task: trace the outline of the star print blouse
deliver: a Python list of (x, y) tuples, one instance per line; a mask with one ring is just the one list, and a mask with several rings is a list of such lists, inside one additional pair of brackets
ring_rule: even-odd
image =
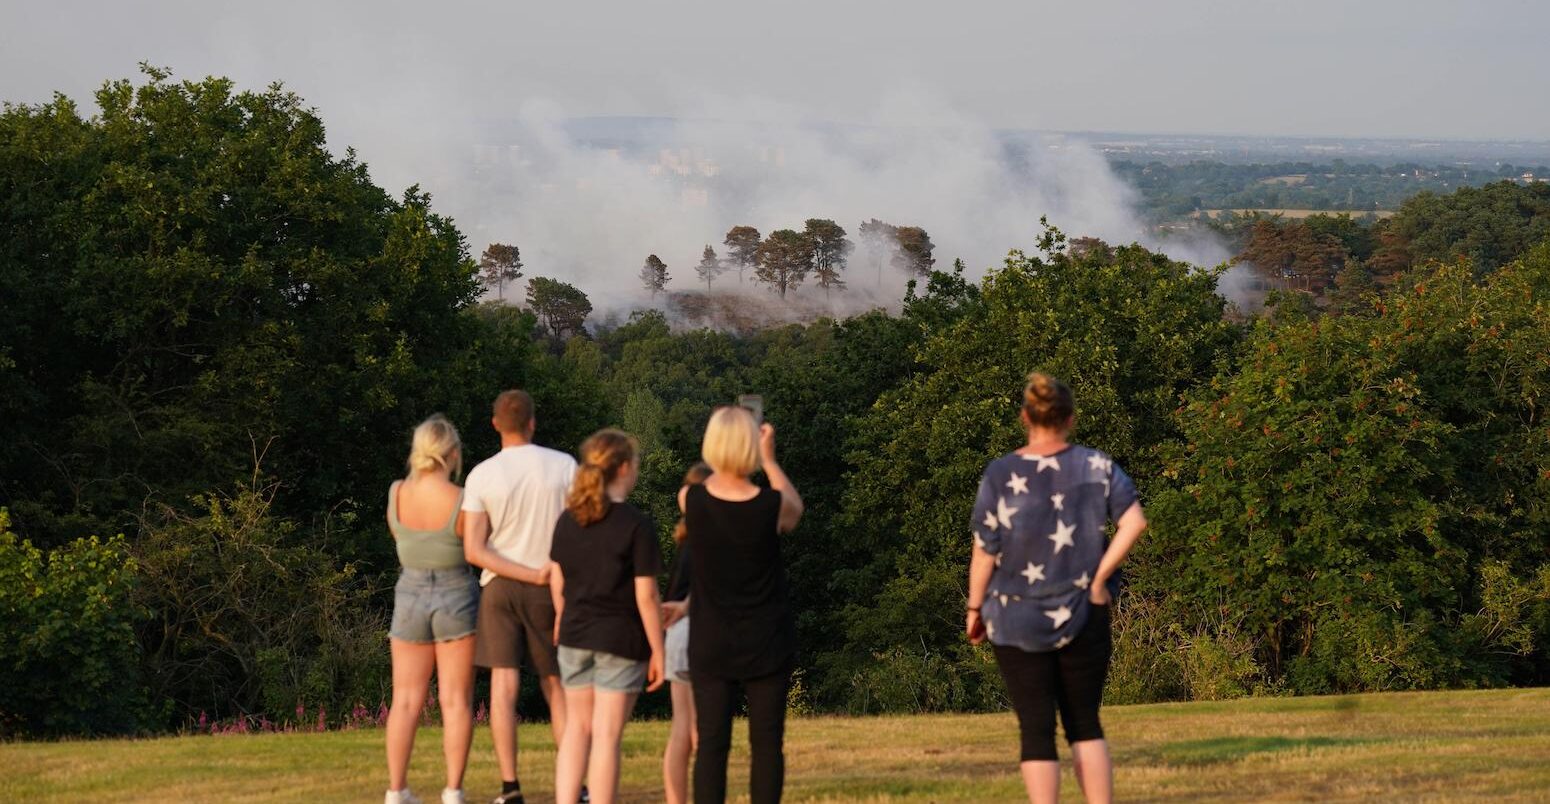
[(1106, 454), (1092, 448), (1074, 444), (1048, 456), (1009, 454), (990, 462), (984, 473), (974, 508), (972, 528), (976, 544), (995, 557), (996, 564), (982, 611), (990, 642), (1033, 652), (1056, 650), (1070, 643), (1082, 630), (1090, 613), (1089, 587), (1107, 545), (1107, 524), (1118, 519), (1138, 498), (1132, 479)]

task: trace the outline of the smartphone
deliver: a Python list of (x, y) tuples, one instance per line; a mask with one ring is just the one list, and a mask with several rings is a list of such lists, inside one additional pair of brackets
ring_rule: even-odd
[(737, 399), (737, 405), (751, 411), (757, 424), (762, 425), (764, 421), (764, 407), (762, 395), (752, 394), (742, 394)]

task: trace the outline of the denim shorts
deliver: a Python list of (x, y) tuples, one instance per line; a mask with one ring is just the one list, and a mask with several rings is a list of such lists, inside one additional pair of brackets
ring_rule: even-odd
[(606, 652), (560, 645), (558, 651), (558, 658), (562, 686), (569, 688), (594, 687), (609, 692), (641, 692), (647, 677), (647, 662), (625, 658)]
[(406, 642), (431, 643), (457, 639), (475, 634), (480, 591), (477, 574), (466, 567), (451, 569), (429, 569), (403, 568), (395, 589), (395, 599), (390, 636)]

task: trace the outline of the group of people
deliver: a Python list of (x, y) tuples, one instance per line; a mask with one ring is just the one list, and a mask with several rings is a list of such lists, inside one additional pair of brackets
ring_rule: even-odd
[[(463, 803), (462, 780), (472, 736), (472, 683), (475, 665), (490, 669), (490, 723), (503, 786), (495, 804), (523, 802), (517, 767), (516, 707), (521, 665), (536, 673), (557, 746), (554, 793), (561, 804), (612, 802), (617, 796), (622, 732), (639, 693), (672, 685), (673, 725), (662, 768), (668, 801), (688, 802), (691, 753), (695, 801), (724, 801), (734, 713), (745, 696), (749, 715), (754, 801), (777, 801), (784, 781), (783, 736), (787, 694), (796, 655), (795, 627), (780, 550), (780, 535), (796, 526), (804, 510), (800, 496), (776, 461), (774, 430), (741, 406), (718, 409), (705, 427), (702, 465), (691, 470), (680, 493), (679, 546), (665, 603), (657, 588), (664, 566), (654, 524), (627, 501), (639, 476), (639, 447), (634, 437), (613, 428), (594, 433), (579, 448), (579, 459), (532, 443), (537, 424), (530, 395), (513, 389), (495, 399), (491, 423), (501, 437), (501, 451), (473, 468), (460, 489), (461, 443), (454, 425), (439, 415), (426, 420), (413, 433), (408, 476), (390, 486), (386, 517), (402, 563), (390, 632), (394, 691), (387, 726), (388, 804), (418, 802), (405, 778), (416, 728), (434, 672), (438, 680), (447, 767), (443, 804)], [(749, 478), (761, 468), (769, 485), (757, 485)]]
[[(677, 551), (664, 599), (657, 584), (665, 566), (652, 519), (627, 502), (640, 474), (639, 447), (633, 436), (615, 429), (600, 430), (581, 444), (577, 458), (532, 443), (537, 424), (531, 396), (513, 389), (496, 398), (491, 422), (501, 439), (501, 451), (472, 468), (461, 488), (462, 450), (457, 429), (439, 414), (417, 426), (405, 476), (389, 488), (386, 517), (401, 563), (390, 633), (394, 690), (387, 728), (388, 804), (418, 803), (405, 778), (417, 725), (435, 674), (443, 722), (446, 775), (442, 804), (464, 803), (462, 783), (473, 732), (472, 695), (475, 665), (490, 669), (490, 724), (503, 786), (494, 804), (521, 804), (516, 725), (520, 666), (536, 673), (558, 750), (553, 789), (559, 804), (614, 802), (618, 794), (621, 734), (639, 694), (670, 686), (673, 720), (662, 766), (666, 801), (724, 802), (734, 712), (746, 701), (751, 759), (749, 790), (754, 804), (780, 801), (784, 783), (784, 725), (797, 639), (781, 551), (781, 535), (796, 527), (804, 511), (801, 497), (776, 460), (774, 429), (741, 406), (718, 408), (706, 423), (700, 463), (688, 471), (678, 495)], [(1031, 801), (1054, 801), (1060, 780), (1053, 732), (1057, 709), (1072, 746), (1080, 784), (1089, 801), (1109, 800), (1111, 768), (1098, 714), (1110, 650), (1109, 609), (1118, 567), (1146, 524), (1131, 480), (1106, 454), (1065, 441), (1075, 419), (1070, 389), (1036, 372), (1025, 387), (1022, 413), (1028, 444), (987, 466), (975, 505), (966, 622), (968, 639), (992, 644), (1021, 726), (1023, 778)]]

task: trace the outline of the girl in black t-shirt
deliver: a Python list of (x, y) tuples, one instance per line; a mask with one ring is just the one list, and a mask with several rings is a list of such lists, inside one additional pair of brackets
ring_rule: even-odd
[(552, 580), (562, 600), (556, 621), (559, 667), (568, 713), (556, 760), (556, 798), (562, 804), (575, 804), (581, 795), (584, 772), (592, 801), (605, 804), (617, 799), (622, 731), (643, 684), (652, 692), (660, 688), (664, 679), (664, 653), (657, 576), (663, 571), (660, 551), (651, 520), (624, 500), (634, 488), (639, 470), (637, 440), (619, 430), (603, 430), (586, 439), (580, 450), (580, 462), (565, 510), (555, 527), (551, 557), (555, 564)]

